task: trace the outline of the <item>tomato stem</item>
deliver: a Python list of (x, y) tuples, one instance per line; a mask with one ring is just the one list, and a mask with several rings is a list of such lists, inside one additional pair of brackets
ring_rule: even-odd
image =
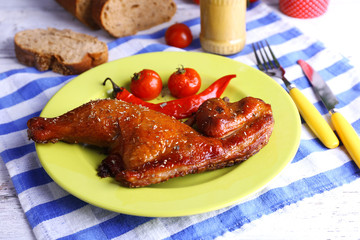
[(140, 78), (141, 73), (134, 73), (131, 79), (134, 80), (139, 80)]
[(179, 65), (181, 66), (177, 68), (177, 74), (185, 74), (186, 72), (186, 71), (183, 65)]

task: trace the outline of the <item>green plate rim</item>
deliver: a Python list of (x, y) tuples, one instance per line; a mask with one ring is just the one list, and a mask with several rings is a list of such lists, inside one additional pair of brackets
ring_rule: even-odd
[[(151, 217), (171, 217), (192, 215), (217, 210), (244, 201), (248, 197), (262, 189), (283, 170), (295, 156), (300, 143), (301, 125), (300, 117), (295, 105), (285, 90), (274, 80), (258, 70), (240, 62), (221, 56), (207, 53), (195, 52), (157, 52), (140, 54), (112, 61), (99, 66), (77, 76), (57, 92), (44, 107), (41, 116), (46, 117), (52, 117), (65, 112), (90, 100), (107, 97), (112, 86), (101, 86), (102, 81), (109, 76), (119, 83), (117, 78), (121, 77), (125, 86), (133, 72), (146, 68), (158, 69), (160, 76), (164, 76), (163, 82), (167, 81), (166, 77), (170, 75), (180, 64), (197, 69), (202, 77), (203, 84), (202, 89), (208, 86), (213, 81), (227, 74), (237, 74), (237, 78), (232, 80), (227, 89), (223, 95), (231, 95), (230, 100), (235, 101), (247, 95), (261, 98), (272, 105), (274, 114), (275, 124), (274, 131), (267, 146), (248, 160), (234, 167), (173, 179), (167, 182), (139, 189), (130, 189), (117, 185), (111, 178), (101, 179), (96, 176), (95, 162), (91, 162), (87, 167), (87, 160), (80, 159), (80, 163), (73, 163), (58, 156), (60, 152), (72, 158), (72, 152), (80, 153), (82, 157), (93, 157), (94, 153), (88, 153), (89, 149), (80, 146), (62, 143), (50, 144), (36, 144), (36, 150), (42, 165), (51, 178), (61, 187), (76, 197), (88, 203), (111, 211), (133, 215)], [(249, 75), (252, 79), (242, 79)], [(153, 101), (162, 101), (161, 97)], [(68, 152), (60, 149), (70, 149)], [(83, 186), (90, 183), (92, 186)]]

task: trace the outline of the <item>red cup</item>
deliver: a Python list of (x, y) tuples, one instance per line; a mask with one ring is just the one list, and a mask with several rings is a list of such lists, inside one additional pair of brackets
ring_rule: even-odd
[(279, 7), (280, 11), (287, 15), (291, 17), (305, 19), (310, 18), (314, 18), (320, 16), (324, 13), (326, 12), (329, 2), (329, 0), (279, 0)]

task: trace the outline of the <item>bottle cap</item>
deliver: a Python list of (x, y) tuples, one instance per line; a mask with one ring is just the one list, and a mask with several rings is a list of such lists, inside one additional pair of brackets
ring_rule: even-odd
[(279, 7), (280, 11), (287, 15), (291, 17), (305, 19), (310, 18), (314, 18), (322, 15), (322, 14), (326, 12), (329, 2), (329, 0), (280, 0), (279, 3)]

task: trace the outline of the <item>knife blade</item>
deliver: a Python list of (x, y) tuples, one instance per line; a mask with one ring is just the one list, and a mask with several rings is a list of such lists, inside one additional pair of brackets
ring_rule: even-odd
[(320, 98), (327, 109), (331, 115), (331, 120), (333, 124), (335, 129), (344, 145), (351, 157), (360, 169), (360, 139), (354, 128), (351, 125), (344, 117), (341, 113), (335, 111), (335, 107), (338, 103), (337, 99), (327, 84), (323, 79), (320, 74), (315, 71), (310, 65), (303, 60), (298, 60), (298, 63), (301, 67), (304, 73), (307, 77), (312, 86), (314, 91)]

